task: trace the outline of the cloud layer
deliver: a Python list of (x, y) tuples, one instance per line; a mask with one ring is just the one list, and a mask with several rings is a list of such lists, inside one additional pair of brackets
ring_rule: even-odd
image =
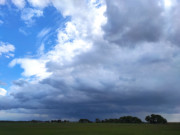
[(0, 56), (4, 54), (5, 54), (5, 55), (7, 58), (12, 57), (14, 56), (13, 51), (14, 53), (15, 49), (14, 45), (8, 43), (0, 42)]
[[(30, 115), (30, 118), (48, 119), (57, 118), (65, 118), (72, 119), (85, 118), (96, 119), (94, 118), (118, 117), (124, 115), (135, 115), (143, 118), (146, 114), (153, 113), (159, 113), (167, 116), (170, 121), (175, 119), (179, 121), (178, 117), (180, 112), (179, 104), (180, 100), (178, 96), (180, 93), (179, 88), (180, 74), (179, 69), (180, 65), (179, 44), (179, 37), (178, 39), (179, 27), (178, 19), (179, 1), (172, 1), (171, 7), (166, 6), (164, 0), (134, 0), (133, 2), (129, 0), (105, 1), (85, 1), (81, 0), (71, 1), (54, 1), (46, 0), (45, 2), (29, 0), (30, 4), (37, 9), (30, 10), (35, 11), (33, 15), (25, 16), (24, 21), (31, 20), (34, 15), (39, 16), (43, 13), (43, 8), (52, 5), (65, 17), (70, 15), (71, 19), (66, 24), (64, 29), (59, 28), (57, 36), (57, 44), (49, 51), (36, 59), (27, 58), (15, 59), (9, 65), (14, 66), (19, 63), (24, 70), (21, 79), (14, 81), (6, 97), (6, 100), (0, 103), (1, 110), (14, 110)], [(8, 105), (4, 106), (5, 102)]]

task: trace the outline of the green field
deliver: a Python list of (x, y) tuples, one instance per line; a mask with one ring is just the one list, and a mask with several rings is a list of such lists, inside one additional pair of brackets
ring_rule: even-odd
[(120, 124), (100, 123), (91, 123), (87, 124), (73, 123), (0, 123), (0, 135), (180, 135), (180, 124), (169, 124), (161, 125), (141, 124)]

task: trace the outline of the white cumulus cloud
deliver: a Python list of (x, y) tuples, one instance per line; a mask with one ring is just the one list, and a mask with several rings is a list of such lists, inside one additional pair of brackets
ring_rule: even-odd
[(15, 51), (15, 49), (14, 45), (8, 43), (0, 42), (0, 57), (2, 54), (6, 54), (5, 55), (7, 58), (11, 57), (15, 56), (13, 55), (15, 54), (11, 53)]
[(0, 5), (3, 5), (7, 2), (5, 0), (0, 0)]
[(25, 0), (12, 0), (12, 3), (16, 6), (21, 9), (22, 8), (24, 8), (26, 3)]
[(1, 88), (0, 89), (0, 96), (5, 96), (7, 92), (5, 89)]
[(23, 10), (21, 14), (21, 19), (24, 20), (27, 25), (30, 25), (34, 23), (34, 18), (43, 16), (43, 11), (38, 9), (27, 8)]
[(21, 66), (24, 70), (24, 72), (22, 74), (23, 76), (28, 77), (34, 76), (40, 78), (38, 79), (42, 79), (47, 77), (52, 73), (47, 72), (46, 69), (45, 65), (46, 61), (34, 59), (23, 58), (25, 59), (15, 59), (10, 63), (10, 67), (12, 67), (16, 65), (16, 64), (20, 64)]
[(36, 7), (43, 8), (47, 6), (51, 3), (51, 0), (28, 0), (28, 1), (32, 6)]

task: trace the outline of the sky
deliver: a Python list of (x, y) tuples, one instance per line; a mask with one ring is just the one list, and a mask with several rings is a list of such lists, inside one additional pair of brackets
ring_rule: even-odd
[(180, 1), (178, 0), (68, 0), (0, 0), (0, 120), (43, 120), (60, 119), (77, 120), (80, 118), (87, 118), (91, 120), (110, 118), (116, 118), (129, 115), (136, 116), (144, 120), (145, 116), (153, 113), (162, 115), (169, 121), (180, 121), (180, 52)]

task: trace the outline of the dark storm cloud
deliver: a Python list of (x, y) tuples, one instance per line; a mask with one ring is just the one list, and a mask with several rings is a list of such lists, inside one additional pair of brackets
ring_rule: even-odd
[[(32, 112), (42, 114), (47, 114), (51, 118), (88, 118), (93, 119), (97, 117), (102, 118), (133, 114), (139, 113), (141, 115), (142, 112), (167, 113), (177, 113), (179, 104), (179, 87), (180, 75), (178, 67), (176, 66), (179, 62), (179, 55), (175, 55), (180, 50), (176, 47), (164, 47), (164, 44), (157, 43), (141, 45), (133, 49), (123, 48), (122, 51), (119, 47), (109, 44), (109, 48), (100, 48), (98, 47), (105, 43), (99, 43), (99, 45), (88, 53), (84, 53), (76, 57), (74, 62), (65, 66), (62, 66), (54, 61), (47, 64), (48, 71), (54, 72), (51, 76), (35, 84), (20, 80), (19, 84), (16, 82), (12, 92), (11, 90), (11, 95), (16, 103), (16, 106), (9, 106), (9, 109), (18, 107), (18, 108), (31, 109)], [(20, 82), (26, 82), (24, 85), (19, 85)], [(5, 109), (8, 109), (7, 105)]]
[(171, 10), (167, 12), (166, 19), (166, 26), (168, 27), (165, 27), (165, 35), (166, 35), (168, 40), (172, 42), (172, 43), (178, 45), (179, 47), (180, 43), (180, 39), (179, 37), (180, 31), (180, 25), (179, 20), (180, 16), (179, 11), (180, 13), (179, 5), (180, 7), (180, 2), (178, 1), (176, 1), (176, 3)]
[(17, 80), (13, 81), (13, 84), (19, 86), (23, 86), (28, 83), (27, 82), (27, 81), (20, 79), (21, 80)]
[(125, 0), (111, 1), (107, 0), (107, 9), (106, 16), (108, 17), (108, 21), (107, 23), (104, 27), (105, 33), (106, 31), (104, 38), (108, 39), (111, 42), (116, 43), (119, 45), (124, 46), (131, 45), (135, 46), (137, 42), (144, 42), (142, 41), (153, 42), (158, 41), (161, 37), (164, 21), (162, 16), (163, 8), (158, 4), (163, 1), (159, 0), (145, 0), (147, 1), (141, 0)]
[(164, 1), (162, 0), (133, 0), (135, 1), (129, 0), (124, 0), (112, 1), (106, 0), (107, 6), (107, 10), (105, 15), (106, 15), (108, 19), (106, 25), (102, 26), (105, 32), (104, 38), (111, 42), (111, 43), (115, 43), (121, 46), (134, 46), (138, 44), (140, 42), (156, 42), (162, 40), (167, 40), (171, 42), (174, 44), (179, 46), (180, 42), (179, 36), (180, 32), (179, 19), (180, 15), (179, 14), (180, 10), (179, 9), (180, 3), (177, 1), (173, 1), (171, 2), (176, 4), (171, 7), (171, 9), (166, 9), (168, 8), (164, 6)]
[[(168, 89), (167, 86), (154, 90), (147, 89), (135, 86), (127, 85), (129, 86), (124, 86), (116, 87), (116, 83), (114, 86), (108, 87), (107, 84), (103, 84), (105, 88), (92, 88), (95, 86), (82, 85), (82, 83), (76, 84), (78, 83), (72, 85), (63, 83), (61, 80), (57, 80), (53, 84), (54, 78), (50, 78), (43, 81), (43, 85), (41, 84), (35, 85), (29, 84), (30, 86), (22, 88), (23, 90), (13, 94), (14, 100), (18, 100), (19, 103), (18, 108), (32, 109), (36, 112), (42, 113), (41, 110), (43, 110), (43, 113), (47, 114), (54, 118), (83, 118), (81, 117), (94, 119), (96, 117), (103, 118), (112, 116), (112, 114), (117, 113), (120, 115), (125, 113), (127, 114), (131, 113), (144, 112), (176, 112), (175, 108), (179, 103), (179, 99), (178, 94), (179, 96), (178, 88), (174, 87), (173, 88), (171, 84)], [(173, 89), (170, 92), (169, 89)]]
[[(18, 102), (20, 108), (32, 109), (37, 113), (43, 113), (47, 114), (52, 118), (89, 118), (93, 119), (96, 117), (102, 118), (109, 117), (114, 117), (114, 114), (122, 115), (123, 114), (147, 112), (163, 113), (174, 113), (178, 112), (177, 107), (180, 104), (178, 95), (180, 94), (178, 90), (180, 81), (178, 68), (174, 67), (178, 61), (179, 56), (173, 54), (178, 52), (177, 48), (172, 48), (171, 49), (164, 47), (162, 50), (162, 46), (157, 47), (157, 44), (150, 44), (151, 49), (147, 48), (148, 45), (144, 45), (147, 50), (140, 53), (141, 49), (139, 51), (138, 47), (129, 53), (129, 49), (117, 50), (117, 46), (109, 47), (112, 49), (104, 49), (101, 54), (100, 50), (98, 49), (93, 50), (93, 53), (85, 53), (80, 55), (73, 64), (67, 65), (64, 68), (57, 63), (48, 63), (49, 71), (54, 71), (50, 77), (41, 81), (42, 82), (36, 84), (26, 83), (26, 85), (16, 85), (16, 89), (11, 94), (16, 102)], [(103, 54), (107, 54), (105, 58), (102, 54)], [(97, 56), (92, 54), (99, 53)], [(97, 58), (95, 63), (92, 62)], [(118, 52), (114, 54), (110, 52)], [(157, 51), (154, 51), (155, 47)]]

